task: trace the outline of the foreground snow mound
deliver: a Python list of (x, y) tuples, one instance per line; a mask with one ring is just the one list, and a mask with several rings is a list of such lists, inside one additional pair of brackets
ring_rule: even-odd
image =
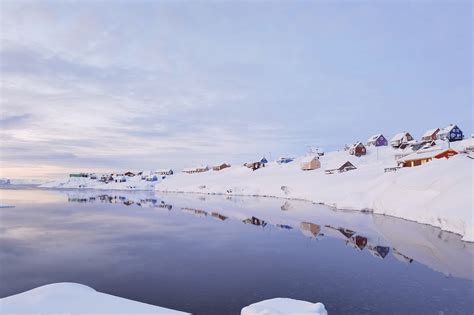
[(240, 315), (326, 315), (328, 314), (323, 303), (312, 303), (305, 301), (298, 300), (286, 298), (275, 298), (255, 303), (243, 308)]
[(188, 314), (186, 313), (138, 302), (98, 292), (91, 288), (80, 284), (72, 283), (56, 283), (43, 286), (12, 296), (0, 299), (0, 312), (3, 314), (171, 314)]

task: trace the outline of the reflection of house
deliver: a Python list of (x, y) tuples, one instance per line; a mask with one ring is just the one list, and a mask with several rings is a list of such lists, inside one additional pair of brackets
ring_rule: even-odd
[(370, 146), (377, 146), (375, 147), (382, 146), (387, 146), (388, 143), (386, 138), (381, 134), (377, 134), (372, 136), (367, 140), (367, 145)]
[(392, 248), (392, 252), (395, 258), (396, 258), (400, 261), (408, 264), (413, 262), (413, 259), (399, 252), (396, 248)]
[(246, 218), (248, 219), (243, 220), (243, 223), (247, 224), (251, 224), (253, 225), (265, 227), (267, 224), (266, 222), (253, 216), (250, 218)]
[(435, 129), (430, 129), (425, 132), (422, 137), (422, 140), (425, 141), (436, 140), (437, 138), (438, 133), (440, 132), (440, 128), (433, 128)]
[(283, 211), (287, 211), (291, 209), (292, 207), (291, 203), (289, 201), (285, 201), (283, 205), (279, 208)]
[(349, 148), (349, 154), (353, 155), (358, 157), (366, 154), (366, 149), (364, 145), (360, 142), (358, 142), (354, 144)]
[(226, 168), (228, 168), (232, 165), (225, 163), (223, 163), (212, 167), (213, 170), (215, 171), (219, 171)]
[(342, 227), (336, 228), (332, 226), (328, 225), (325, 225), (326, 228), (340, 232), (345, 238), (349, 238), (352, 237), (355, 233), (356, 232), (349, 229), (343, 228)]
[(419, 150), (402, 158), (397, 160), (398, 166), (409, 167), (419, 166), (427, 163), (434, 158), (438, 159), (445, 158), (449, 158), (459, 153), (452, 149), (429, 149), (425, 150)]
[(460, 128), (457, 125), (451, 124), (449, 126), (439, 131), (438, 135), (438, 139), (450, 141), (458, 141), (463, 139), (464, 137), (463, 133)]
[(303, 222), (300, 224), (300, 228), (303, 233), (304, 234), (313, 237), (315, 237), (320, 233), (321, 229), (320, 225), (319, 225), (312, 223), (307, 222)]
[(183, 169), (183, 172), (186, 173), (190, 174), (194, 173), (198, 173), (205, 172), (209, 170), (209, 167), (207, 166), (199, 166), (197, 167), (191, 168), (187, 168)]
[(200, 216), (207, 216), (208, 213), (206, 211), (198, 209), (190, 208), (180, 208), (183, 210), (187, 211), (192, 212), (197, 215)]
[(318, 157), (316, 156), (305, 156), (307, 157), (303, 157), (301, 161), (301, 169), (304, 170), (312, 170), (317, 169), (321, 167), (321, 162), (320, 162)]
[(367, 238), (359, 235), (354, 235), (356, 236), (352, 236), (348, 241), (348, 243), (352, 244), (356, 249), (363, 250), (367, 244)]
[(211, 215), (211, 216), (220, 220), (223, 221), (227, 219), (228, 219), (228, 217), (220, 214), (216, 212), (212, 212)]
[(382, 258), (383, 259), (387, 256), (390, 251), (390, 248), (385, 246), (381, 246), (377, 245), (378, 246), (373, 246), (369, 245), (368, 248), (368, 249), (371, 253), (373, 255), (376, 257)]
[(391, 146), (395, 148), (399, 148), (402, 144), (405, 144), (409, 142), (414, 140), (410, 133), (406, 132), (403, 132), (396, 134), (390, 141)]
[(332, 165), (331, 165), (333, 168), (326, 169), (325, 172), (327, 174), (333, 174), (337, 172), (341, 173), (356, 169), (356, 167), (349, 161), (345, 161), (347, 162), (339, 163), (332, 163)]

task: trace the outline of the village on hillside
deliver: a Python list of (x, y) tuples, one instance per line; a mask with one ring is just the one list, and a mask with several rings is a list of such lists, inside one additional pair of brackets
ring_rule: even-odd
[[(361, 157), (366, 155), (369, 148), (389, 147), (393, 148), (393, 163), (388, 163), (383, 172), (392, 172), (404, 167), (413, 167), (422, 165), (434, 159), (449, 158), (457, 154), (468, 154), (474, 152), (474, 145), (470, 142), (464, 146), (453, 148), (450, 143), (462, 141), (465, 137), (461, 129), (456, 124), (451, 124), (445, 128), (436, 128), (427, 130), (420, 139), (415, 139), (409, 132), (405, 131), (396, 134), (389, 140), (381, 133), (373, 135), (364, 143), (360, 141), (345, 146), (343, 150), (348, 156)], [(110, 189), (118, 188), (125, 189), (153, 189), (154, 184), (176, 173), (172, 168), (149, 171), (142, 171), (136, 172), (128, 171), (103, 174), (87, 173), (69, 173), (69, 181), (58, 185), (64, 188), (96, 188), (105, 184)], [(325, 165), (320, 158), (325, 154), (316, 149), (299, 159), (300, 170), (307, 171), (323, 168), (326, 174), (341, 173), (357, 169), (357, 162), (350, 159), (345, 160), (340, 154), (338, 161)], [(221, 171), (232, 166), (228, 163), (222, 163), (211, 167), (205, 164), (193, 167), (184, 168), (182, 172), (188, 174), (202, 173), (209, 171)], [(254, 171), (269, 165), (268, 158), (264, 157), (258, 160), (244, 163), (243, 166)], [(274, 162), (279, 165), (291, 163), (297, 159), (293, 157), (282, 157)], [(46, 188), (59, 183), (53, 182), (45, 185)], [(91, 186), (91, 182), (96, 182)]]

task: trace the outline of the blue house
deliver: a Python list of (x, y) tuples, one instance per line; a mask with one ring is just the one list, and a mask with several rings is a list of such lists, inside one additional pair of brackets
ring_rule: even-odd
[(463, 133), (460, 128), (457, 125), (451, 124), (449, 126), (441, 130), (438, 134), (438, 139), (442, 140), (453, 141), (458, 141), (463, 139), (464, 137)]
[(278, 159), (277, 162), (279, 164), (286, 164), (291, 162), (295, 159), (286, 157), (282, 157)]
[(371, 136), (367, 141), (367, 145), (369, 146), (373, 145), (374, 146), (386, 146), (388, 145), (388, 141), (387, 140), (383, 135), (384, 134), (378, 134)]
[(260, 161), (260, 163), (265, 164), (269, 163), (268, 162), (268, 161), (264, 156)]

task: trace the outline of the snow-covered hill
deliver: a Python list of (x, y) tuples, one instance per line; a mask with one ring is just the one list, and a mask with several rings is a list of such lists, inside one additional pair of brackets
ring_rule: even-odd
[[(325, 204), (343, 209), (372, 211), (376, 213), (390, 215), (432, 225), (448, 231), (461, 234), (466, 241), (474, 241), (473, 220), (473, 159), (466, 154), (459, 154), (449, 159), (436, 159), (421, 166), (399, 169), (393, 172), (385, 172), (385, 168), (396, 166), (395, 156), (403, 151), (387, 147), (367, 147), (367, 155), (360, 157), (351, 156), (347, 151), (328, 152), (320, 158), (321, 168), (310, 171), (301, 171), (300, 166), (301, 157), (290, 163), (281, 165), (271, 161), (266, 167), (254, 171), (242, 166), (235, 166), (223, 170), (192, 174), (176, 174), (157, 184), (155, 190), (166, 192), (185, 192), (215, 194), (268, 196), (295, 199), (302, 199)], [(342, 173), (326, 174), (325, 170), (336, 166), (348, 160), (358, 168)], [(453, 143), (451, 147), (460, 151), (473, 144), (473, 138)]]

